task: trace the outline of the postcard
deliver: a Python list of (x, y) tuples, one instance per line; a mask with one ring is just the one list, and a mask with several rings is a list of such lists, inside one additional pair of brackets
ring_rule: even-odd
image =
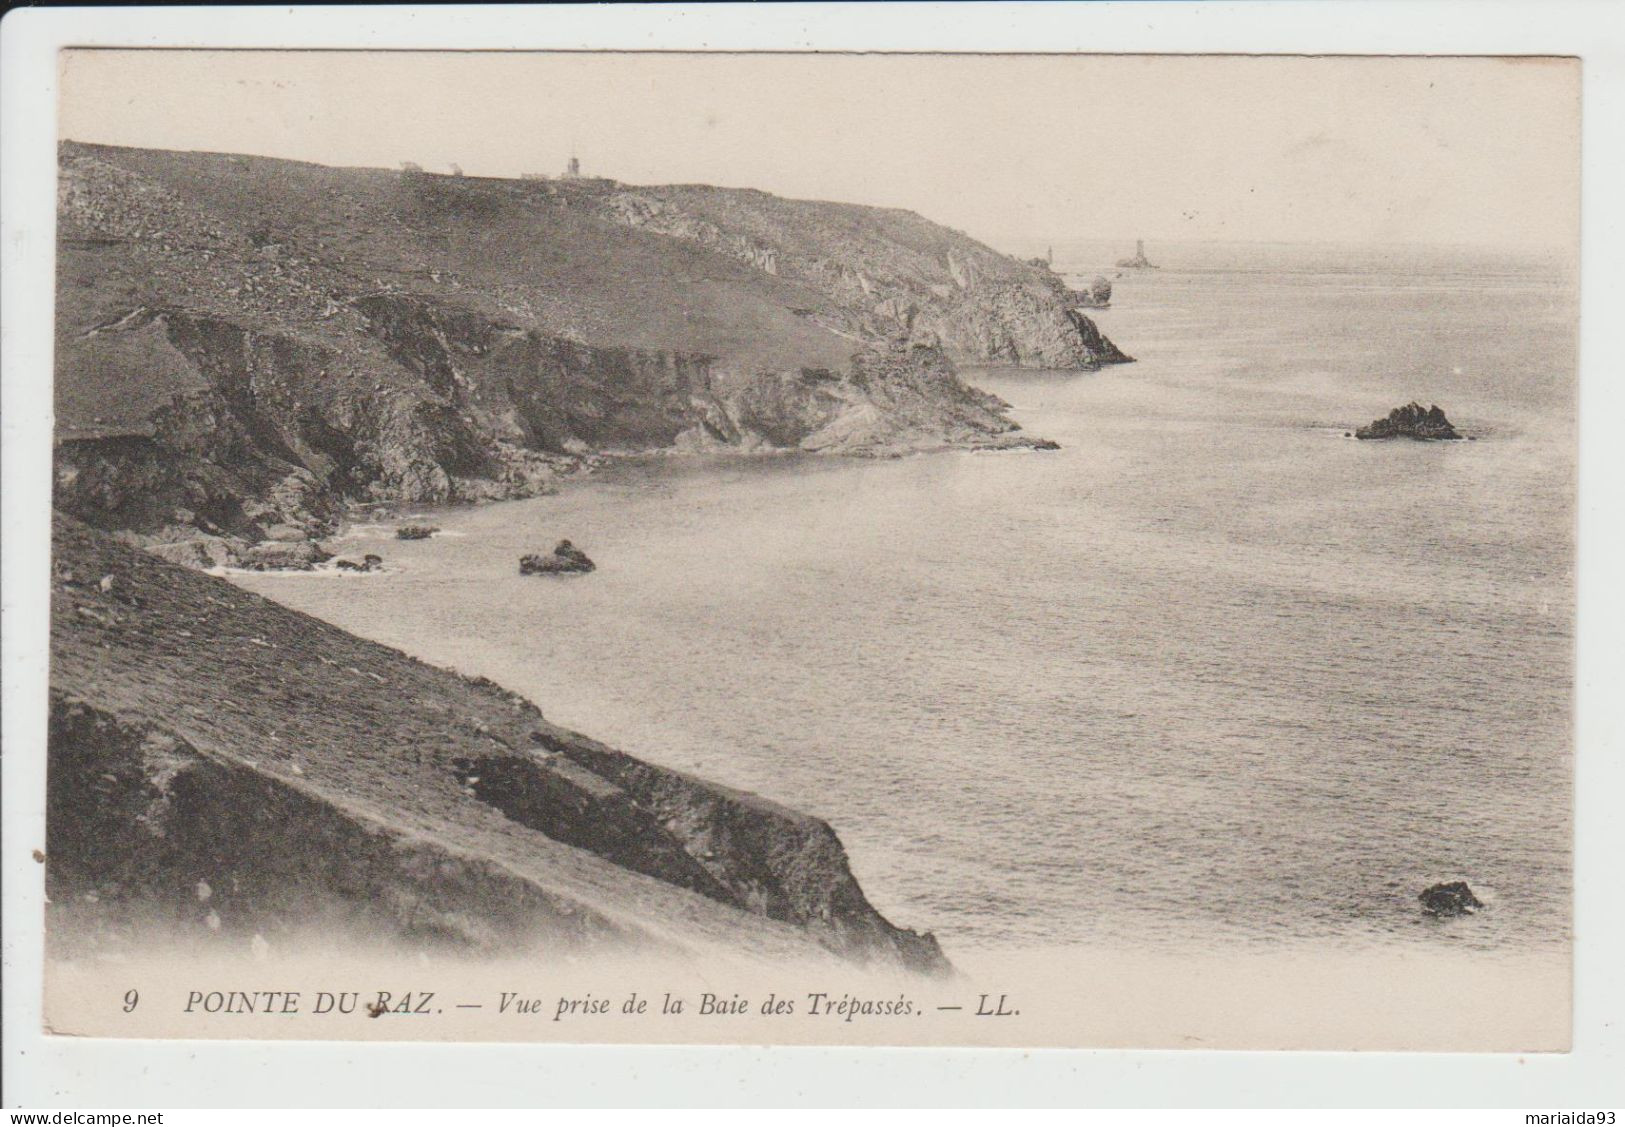
[(59, 54), (50, 645), (44, 872), (47, 1030), (80, 1037), (1562, 1052), (1571, 1044), (1580, 68), (1575, 58), (78, 49)]

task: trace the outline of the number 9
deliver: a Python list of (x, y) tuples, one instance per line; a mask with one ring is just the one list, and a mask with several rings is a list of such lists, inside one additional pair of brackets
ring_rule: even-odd
[(139, 1001), (139, 992), (135, 989), (130, 989), (124, 994), (123, 1001), (123, 1012), (127, 1013), (131, 1012), (136, 1008)]

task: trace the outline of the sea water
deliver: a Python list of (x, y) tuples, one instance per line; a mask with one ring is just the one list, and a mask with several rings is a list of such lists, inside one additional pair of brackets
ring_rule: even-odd
[[(887, 461), (811, 457), (661, 458), (615, 466), (548, 498), (431, 514), (447, 534), (422, 542), (379, 541), (380, 529), (357, 528), (340, 548), (380, 551), (392, 570), (361, 577), (242, 576), (247, 587), (430, 661), (490, 677), (538, 702), (549, 718), (635, 754), (819, 814), (836, 826), (869, 899), (894, 922), (934, 930), (954, 957), (1073, 946), (1120, 949), (1562, 951), (1570, 935), (1577, 293), (1571, 268), (1547, 259), (1458, 252), (1242, 246), (1162, 248), (1160, 270), (1123, 272), (1099, 326), (1139, 362), (1095, 372), (965, 371), (967, 379), (1006, 398), (1028, 432), (1060, 442), (1059, 452), (934, 454)], [(1413, 399), (1442, 406), (1470, 443), (1358, 442), (1345, 433)], [(1488, 907), (1474, 918), (1438, 922), (1421, 914), (1416, 893), (1433, 882), (1466, 879)], [(599, 564), (585, 577), (519, 577), (517, 559), (569, 537)], [(1096, 263), (1083, 257), (1056, 265), (1086, 283)]]

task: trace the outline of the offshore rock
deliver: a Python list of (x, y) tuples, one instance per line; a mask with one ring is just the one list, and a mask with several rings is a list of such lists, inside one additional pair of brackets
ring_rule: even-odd
[(1462, 880), (1432, 885), (1421, 893), (1418, 898), (1425, 913), (1438, 917), (1454, 917), (1473, 914), (1484, 906), (1473, 893), (1467, 883)]
[(551, 554), (531, 554), (521, 558), (519, 567), (520, 575), (586, 573), (595, 570), (595, 563), (585, 554), (567, 539), (559, 541)]
[(340, 570), (368, 573), (381, 570), (383, 562), (382, 558), (375, 554), (367, 553), (361, 562), (343, 558), (333, 560), (333, 566)]
[(429, 538), (439, 531), (437, 527), (418, 525), (404, 525), (396, 528), (396, 538), (400, 540), (420, 540)]
[(1396, 437), (1407, 437), (1420, 440), (1456, 440), (1462, 437), (1448, 420), (1442, 410), (1435, 404), (1426, 409), (1414, 401), (1405, 406), (1395, 408), (1387, 416), (1358, 429), (1355, 433), (1357, 439), (1384, 439)]

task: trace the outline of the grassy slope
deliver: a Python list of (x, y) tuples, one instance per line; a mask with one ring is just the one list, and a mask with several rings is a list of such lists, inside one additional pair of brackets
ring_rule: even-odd
[[(854, 345), (790, 310), (820, 308), (828, 300), (807, 286), (782, 280), (683, 242), (626, 228), (555, 200), (544, 183), (440, 177), (411, 178), (380, 170), (342, 169), (252, 157), (70, 145), (64, 160), (111, 184), (99, 196), (93, 232), (66, 208), (58, 292), (58, 343), (69, 362), (59, 365), (58, 409), (63, 427), (94, 427), (93, 416), (133, 415), (162, 398), (170, 365), (108, 364), (82, 343), (85, 332), (138, 305), (176, 305), (337, 349), (386, 377), (394, 366), (345, 310), (326, 318), (326, 295), (353, 296), (391, 287), (587, 344), (702, 353), (754, 368), (845, 367)], [(123, 213), (106, 217), (101, 200), (116, 194)], [(254, 246), (255, 237), (274, 240), (274, 249)]]
[[(530, 919), (507, 923), (532, 943), (586, 931), (690, 950), (716, 945), (773, 958), (818, 956), (822, 947), (848, 954), (889, 956), (894, 935), (862, 900), (824, 823), (756, 798), (655, 769), (547, 723), (533, 706), (487, 682), (470, 681), (193, 571), (160, 561), (60, 516), (54, 534), (52, 689), (59, 708), (88, 708), (134, 730), (143, 755), (178, 744), (216, 766), (207, 787), (228, 793), (164, 837), (153, 812), (187, 800), (161, 768), (122, 766), (87, 724), (54, 725), (51, 766), (53, 897), (78, 918), (70, 933), (83, 934), (85, 914), (116, 921), (120, 906), (172, 903), (201, 920), (191, 889), (201, 879), (217, 890), (209, 903), (225, 920), (273, 937), (348, 907), (370, 913), (367, 926), (410, 941), (411, 924), (378, 915), (378, 899), (442, 899), (439, 928), (476, 947), (519, 899), (535, 900)], [(320, 875), (320, 859), (282, 868), (307, 834), (330, 834), (335, 816), (344, 820), (340, 849), (371, 854), (382, 834), (390, 857)], [(748, 834), (773, 834), (776, 847), (823, 870), (780, 896)], [(740, 909), (701, 864), (760, 903), (764, 887), (784, 901), (781, 918), (802, 911), (814, 920), (810, 931)], [(853, 929), (842, 935), (822, 929), (809, 896), (846, 911)], [(659, 822), (707, 820), (704, 835), (673, 849)], [(526, 773), (502, 792), (481, 791), (479, 775), (519, 766)], [(465, 866), (480, 865), (477, 884), (505, 888), (499, 899), (447, 892), (469, 883)], [(185, 844), (216, 821), (238, 826), (225, 839)], [(130, 816), (121, 816), (111, 791), (129, 781)], [(653, 772), (644, 790), (628, 772)], [(743, 845), (731, 855), (728, 834)]]
[[(909, 212), (698, 186), (632, 187), (601, 181), (513, 181), (332, 167), (238, 155), (133, 149), (68, 142), (62, 148), (61, 262), (58, 285), (58, 408), (65, 433), (138, 423), (184, 369), (155, 350), (85, 335), (139, 305), (177, 308), (331, 349), (369, 377), (402, 384), (402, 375), (349, 302), (380, 290), (414, 295), (500, 323), (590, 345), (710, 356), (737, 370), (845, 369), (863, 334), (878, 331), (873, 308), (887, 293), (901, 302), (943, 303), (942, 316), (960, 317), (966, 300), (992, 302), (998, 289), (1046, 294), (1056, 279)], [(773, 249), (780, 258), (777, 276), (741, 260), (744, 247)], [(949, 259), (974, 273), (979, 290), (958, 288)], [(628, 217), (652, 202), (662, 210), (650, 221)], [(857, 288), (858, 274), (881, 287), (872, 294)]]
[(946, 265), (950, 252), (961, 261), (972, 262), (986, 280), (1010, 283), (1030, 281), (1036, 276), (1033, 267), (997, 253), (963, 233), (932, 222), (909, 210), (777, 197), (760, 191), (725, 189), (702, 185), (674, 185), (630, 190), (665, 202), (686, 213), (777, 247), (786, 255), (793, 271), (796, 261), (823, 259), (860, 263), (868, 273), (920, 285), (945, 284), (952, 281)]

